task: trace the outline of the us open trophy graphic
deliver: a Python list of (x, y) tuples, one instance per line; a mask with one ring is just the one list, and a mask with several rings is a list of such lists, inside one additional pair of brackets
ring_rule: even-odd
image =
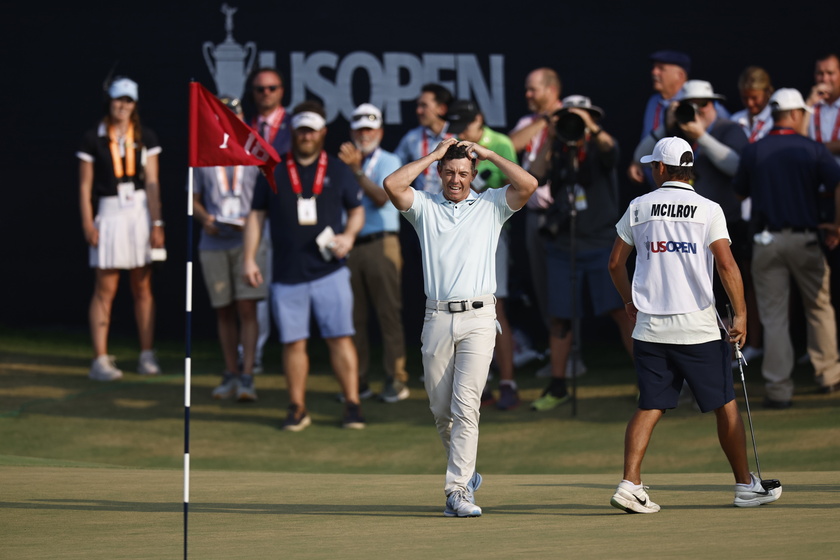
[(221, 95), (230, 95), (241, 99), (245, 88), (245, 83), (254, 63), (257, 51), (256, 44), (250, 41), (243, 46), (233, 40), (233, 16), (238, 8), (231, 8), (226, 3), (220, 8), (226, 19), (225, 23), (226, 39), (217, 46), (208, 41), (203, 44), (203, 52), (206, 63), (216, 85), (216, 94)]

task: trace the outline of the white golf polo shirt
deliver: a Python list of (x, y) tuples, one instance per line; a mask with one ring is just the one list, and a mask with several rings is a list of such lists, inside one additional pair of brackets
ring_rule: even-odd
[(432, 194), (414, 189), (414, 198), (412, 206), (402, 213), (417, 231), (422, 252), (424, 289), (428, 298), (442, 301), (459, 300), (496, 293), (496, 271), (495, 254), (502, 225), (516, 212), (507, 205), (506, 193), (509, 186), (497, 189), (490, 189), (479, 194), (471, 190), (466, 200), (456, 203), (446, 200), (442, 193)]
[(689, 184), (669, 180), (656, 190), (633, 200), (616, 227), (618, 235), (627, 243), (636, 247), (636, 265), (632, 285), (633, 303), (639, 311), (632, 338), (650, 342), (681, 344), (696, 344), (720, 339), (714, 305), (713, 284), (714, 258), (708, 246), (720, 239), (729, 239), (724, 216), (719, 205), (697, 194)]

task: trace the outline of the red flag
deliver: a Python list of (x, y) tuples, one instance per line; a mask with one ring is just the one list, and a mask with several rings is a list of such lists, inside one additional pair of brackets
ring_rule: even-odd
[(274, 168), (281, 160), (274, 148), (257, 132), (240, 119), (219, 100), (198, 82), (190, 82), (189, 149), (189, 167), (227, 166), (236, 165), (258, 166), (266, 178), (274, 193), (278, 191), (274, 178)]

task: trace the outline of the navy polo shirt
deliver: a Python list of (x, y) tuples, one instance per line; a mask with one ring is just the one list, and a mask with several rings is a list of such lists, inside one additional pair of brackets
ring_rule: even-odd
[(751, 197), (753, 220), (761, 228), (766, 227), (775, 231), (787, 227), (800, 228), (816, 228), (820, 220), (820, 186), (824, 185), (830, 194), (840, 182), (840, 167), (823, 144), (798, 134), (778, 133), (792, 130), (775, 127), (769, 135), (746, 147), (742, 153), (738, 170), (734, 178), (735, 192), (744, 197)]
[[(293, 192), (286, 165), (284, 153), (282, 162), (275, 167), (274, 174), (278, 190), (276, 196), (271, 190), (265, 177), (261, 175), (256, 183), (251, 209), (267, 211), (273, 250), (272, 263), (272, 281), (287, 284), (294, 284), (313, 281), (332, 273), (344, 266), (345, 259), (325, 261), (318, 249), (315, 239), (328, 225), (337, 233), (344, 232), (345, 211), (359, 206), (362, 194), (358, 184), (349, 168), (337, 158), (329, 156), (323, 190), (316, 198), (317, 225), (300, 225), (298, 220), (297, 195)], [(298, 165), (303, 198), (310, 198), (317, 166), (317, 159), (313, 164), (303, 167)]]

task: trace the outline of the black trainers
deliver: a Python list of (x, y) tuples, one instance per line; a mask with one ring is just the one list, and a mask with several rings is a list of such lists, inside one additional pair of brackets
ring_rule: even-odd
[(361, 429), (365, 428), (365, 420), (361, 413), (360, 405), (351, 403), (347, 403), (345, 407), (344, 417), (342, 423), (342, 428), (353, 429)]
[(282, 425), (282, 430), (287, 431), (298, 432), (303, 430), (311, 424), (311, 419), (305, 410), (300, 411), (298, 405), (293, 404), (288, 406), (288, 414)]

